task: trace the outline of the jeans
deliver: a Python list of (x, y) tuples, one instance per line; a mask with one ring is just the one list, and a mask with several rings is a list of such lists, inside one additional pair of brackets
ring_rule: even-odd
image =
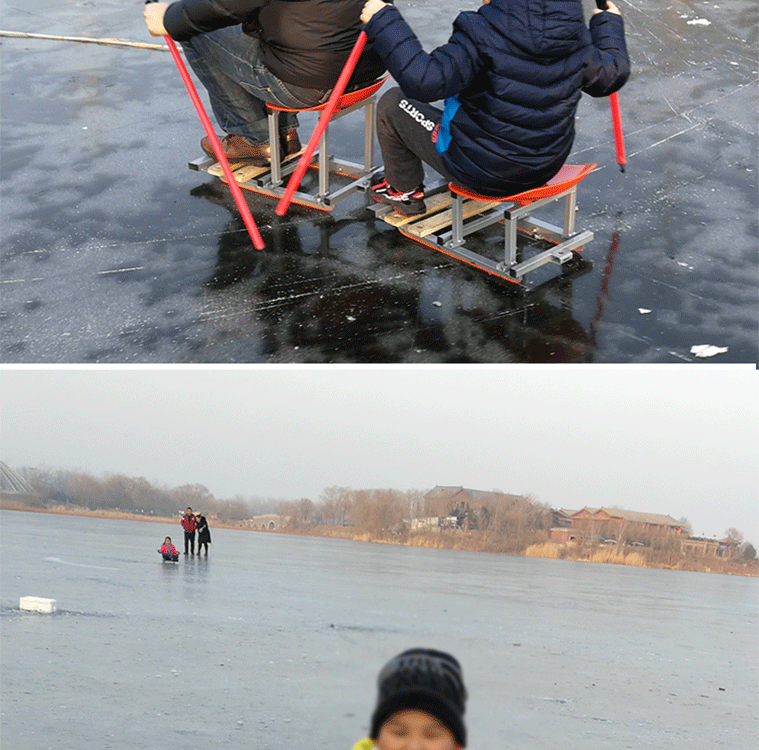
[[(188, 62), (206, 89), (218, 124), (225, 133), (241, 136), (256, 144), (269, 143), (266, 103), (291, 108), (306, 108), (325, 102), (331, 91), (305, 88), (285, 83), (272, 74), (260, 60), (260, 40), (243, 33), (241, 26), (232, 26), (195, 36), (181, 44)], [(298, 127), (297, 114), (280, 112), (279, 123), (280, 130), (285, 132)]]

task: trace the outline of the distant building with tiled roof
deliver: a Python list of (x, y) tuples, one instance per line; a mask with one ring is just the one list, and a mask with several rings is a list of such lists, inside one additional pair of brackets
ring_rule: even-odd
[(611, 538), (616, 539), (623, 537), (630, 539), (641, 539), (655, 537), (681, 535), (683, 531), (681, 522), (668, 515), (611, 508), (592, 508), (586, 507), (571, 516), (571, 528), (576, 529), (582, 538), (591, 539)]
[(572, 515), (573, 519), (583, 519), (588, 518), (601, 521), (626, 521), (647, 526), (656, 527), (665, 527), (674, 528), (679, 531), (682, 527), (682, 523), (668, 515), (632, 511), (621, 509), (598, 508), (598, 509), (586, 507)]
[(494, 491), (485, 491), (467, 488), (460, 486), (437, 486), (425, 494), (425, 499), (443, 499), (449, 501), (454, 504), (465, 503), (480, 505), (484, 505), (495, 502), (521, 502), (525, 501), (525, 497)]
[(562, 508), (553, 511), (553, 526), (559, 528), (566, 528), (571, 526), (571, 520), (573, 515), (579, 511)]

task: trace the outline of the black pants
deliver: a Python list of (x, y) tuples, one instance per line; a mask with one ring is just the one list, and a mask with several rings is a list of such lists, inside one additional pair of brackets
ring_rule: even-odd
[(521, 173), (516, 166), (514, 174), (503, 174), (496, 189), (478, 184), (478, 180), (464, 181), (453, 177), (446, 170), (435, 145), (443, 111), (435, 106), (405, 97), (400, 88), (392, 88), (382, 96), (377, 105), (377, 137), (382, 151), (385, 179), (393, 188), (404, 192), (414, 189), (424, 182), (424, 164), (429, 165), (447, 180), (481, 193), (496, 195), (510, 195), (541, 185), (545, 180), (531, 178), (529, 173)]
[(201, 550), (203, 546), (204, 544), (205, 546), (205, 553), (207, 556), (208, 552), (208, 542), (206, 541), (200, 541), (200, 539), (199, 538), (198, 545), (198, 554), (201, 554)]
[(405, 96), (398, 87), (387, 91), (380, 99), (377, 106), (377, 136), (383, 157), (385, 179), (393, 188), (405, 192), (417, 187), (424, 182), (424, 163), (429, 165), (449, 181), (453, 179), (445, 170), (442, 160), (432, 139), (437, 133), (443, 112), (433, 105), (416, 101)]
[(190, 553), (194, 555), (195, 537), (195, 532), (188, 532), (184, 531), (184, 553), (187, 554), (189, 544)]

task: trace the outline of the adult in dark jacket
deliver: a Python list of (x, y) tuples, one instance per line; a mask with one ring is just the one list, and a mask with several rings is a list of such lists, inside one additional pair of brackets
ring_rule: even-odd
[(211, 542), (210, 530), (205, 515), (201, 512), (197, 514), (197, 530), (198, 552), (200, 556), (203, 545), (205, 545), (205, 554), (208, 555), (208, 546)]
[[(213, 111), (220, 126), (228, 135), (221, 139), (224, 152), (231, 159), (265, 164), (271, 155), (264, 102), (297, 109), (314, 106), (326, 101), (354, 45), (360, 29), (359, 16), (364, 0), (180, 0), (170, 4), (152, 3), (145, 6), (144, 15), (150, 33), (154, 36), (168, 35), (182, 44), (187, 60), (208, 91)], [(356, 86), (373, 81), (385, 71), (382, 63), (368, 44), (348, 85)], [(301, 149), (296, 130), (298, 121), (294, 112), (280, 116), (280, 137), (285, 155), (295, 153)], [(200, 143), (207, 153), (214, 154), (210, 144), (206, 138)]]
[[(401, 88), (388, 91), (378, 103), (378, 136), (385, 166), (385, 177), (373, 186), (372, 197), (407, 215), (424, 213), (423, 160), (450, 180), (484, 194), (504, 196), (542, 185), (557, 173), (571, 151), (575, 133), (575, 113), (583, 91), (594, 97), (609, 95), (622, 87), (630, 74), (621, 14), (610, 1), (608, 12), (595, 11), (587, 28), (580, 0), (486, 0), (479, 10), (459, 13), (448, 42), (427, 54), (397, 9), (380, 0), (368, 0), (360, 16), (373, 46)], [(445, 98), (445, 110), (428, 104)]]

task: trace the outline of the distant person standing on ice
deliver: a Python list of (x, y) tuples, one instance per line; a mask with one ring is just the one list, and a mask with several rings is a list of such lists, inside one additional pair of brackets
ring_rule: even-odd
[(430, 649), (415, 648), (401, 653), (384, 666), (378, 677), (378, 696), (376, 706), (371, 718), (370, 737), (357, 743), (352, 750), (371, 750), (374, 746), (379, 750), (460, 750), (466, 746), (466, 731), (464, 716), (467, 693), (460, 664), (454, 657), (447, 653)]
[[(423, 162), (462, 187), (493, 196), (506, 196), (541, 186), (557, 174), (571, 151), (575, 134), (575, 113), (583, 92), (595, 97), (608, 96), (624, 86), (630, 72), (621, 13), (611, 1), (605, 11), (594, 10), (588, 28), (580, 0), (486, 0), (477, 11), (463, 11), (455, 18), (450, 40), (427, 54), (398, 9), (379, 0), (368, 0), (360, 14), (369, 40), (400, 88), (389, 89), (381, 98), (377, 108), (377, 134), (385, 168), (384, 176), (378, 175), (369, 192), (374, 200), (392, 206), (398, 214), (411, 215), (425, 213)], [(444, 111), (428, 103), (445, 99)]]
[(206, 518), (202, 512), (197, 513), (197, 527), (198, 555), (202, 554), (201, 553), (202, 546), (205, 545), (205, 554), (208, 555), (208, 546), (211, 541), (211, 537), (209, 527)]
[(181, 524), (184, 530), (184, 554), (188, 554), (188, 546), (190, 550), (190, 554), (194, 554), (195, 542), (195, 533), (197, 525), (197, 520), (190, 507), (188, 507), (181, 520)]

